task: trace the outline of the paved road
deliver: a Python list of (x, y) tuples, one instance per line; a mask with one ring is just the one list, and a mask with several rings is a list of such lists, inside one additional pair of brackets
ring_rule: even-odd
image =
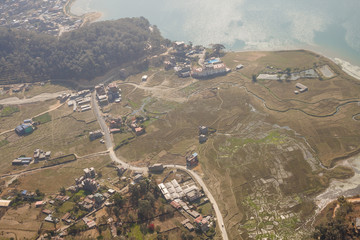
[[(113, 161), (118, 163), (127, 168), (131, 170), (144, 172), (145, 174), (148, 170), (148, 167), (137, 167), (133, 166), (118, 158), (115, 153), (113, 149), (114, 145), (108, 128), (102, 115), (99, 108), (98, 104), (96, 100), (96, 95), (93, 91), (91, 101), (93, 110), (96, 117), (104, 134), (104, 138), (106, 146), (109, 152), (109, 155)], [(220, 210), (213, 196), (200, 176), (195, 172), (186, 168), (185, 166), (177, 165), (167, 165), (164, 167), (170, 168), (174, 168), (183, 170), (190, 174), (198, 183), (203, 189), (206, 195), (209, 199), (215, 211), (218, 223), (220, 229), (224, 240), (228, 240), (228, 237)]]
[(215, 211), (217, 219), (218, 225), (222, 233), (222, 237), (224, 240), (228, 240), (228, 236), (226, 231), (222, 215), (215, 199), (211, 193), (208, 189), (206, 185), (203, 181), (201, 177), (195, 172), (186, 168), (185, 166), (177, 165), (166, 165), (163, 167), (180, 169), (184, 171), (185, 171), (191, 175), (198, 183), (203, 189), (204, 192), (209, 199)]
[(94, 91), (92, 94), (91, 102), (93, 111), (97, 119), (104, 134), (104, 138), (107, 150), (109, 151), (109, 155), (112, 160), (131, 170), (144, 172), (145, 174), (148, 170), (149, 169), (146, 167), (137, 167), (133, 166), (118, 158), (115, 153), (113, 149), (114, 145), (112, 140), (111, 135), (104, 119), (101, 113), (100, 109), (96, 100), (96, 95)]

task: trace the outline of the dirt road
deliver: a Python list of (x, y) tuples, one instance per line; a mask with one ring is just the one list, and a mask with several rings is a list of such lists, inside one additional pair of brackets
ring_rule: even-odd
[(60, 91), (62, 92), (52, 93), (43, 93), (38, 95), (31, 98), (28, 98), (20, 99), (16, 97), (12, 97), (0, 100), (0, 104), (7, 105), (16, 105), (23, 104), (32, 103), (49, 100), (54, 99), (60, 95), (69, 91)]

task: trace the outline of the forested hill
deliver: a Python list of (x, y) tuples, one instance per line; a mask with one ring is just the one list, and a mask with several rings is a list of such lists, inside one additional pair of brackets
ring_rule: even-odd
[(138, 59), (142, 59), (147, 56), (160, 51), (161, 44), (165, 41), (162, 37), (158, 29), (150, 24), (144, 17), (139, 18), (128, 18), (111, 21), (97, 22), (90, 25), (71, 32), (65, 33), (59, 38), (44, 34), (40, 34), (23, 30), (13, 30), (5, 28), (0, 28), (0, 84), (38, 81), (50, 79), (90, 79), (103, 74), (108, 70), (112, 68)]

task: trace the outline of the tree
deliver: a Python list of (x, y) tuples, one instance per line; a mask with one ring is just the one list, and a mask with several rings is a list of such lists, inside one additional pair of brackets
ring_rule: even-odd
[(286, 75), (286, 82), (289, 82), (290, 81), (291, 73), (291, 67), (290, 69), (289, 67), (285, 69)]
[(65, 195), (66, 193), (66, 189), (63, 187), (60, 188), (60, 193), (61, 195)]
[(255, 82), (253, 83), (257, 82), (257, 77), (254, 73), (252, 76), (252, 82)]
[(289, 76), (291, 75), (291, 67), (290, 69), (289, 67), (285, 69), (286, 74)]
[(140, 200), (139, 203), (138, 217), (143, 220), (145, 220), (151, 217), (153, 213), (152, 207), (149, 201), (147, 200)]
[(38, 197), (41, 197), (43, 195), (39, 189), (37, 189), (36, 188), (35, 193)]
[(225, 49), (225, 46), (221, 44), (213, 44), (212, 46), (213, 52), (215, 56), (219, 57), (222, 50)]
[(141, 195), (140, 196), (140, 191), (138, 187), (138, 185), (130, 185), (129, 189), (130, 195), (130, 200), (133, 205), (136, 206), (138, 205), (139, 199)]
[(124, 199), (123, 198), (119, 193), (115, 193), (111, 198), (111, 200), (116, 206), (121, 207), (122, 207), (124, 203)]
[(155, 198), (153, 194), (150, 192), (148, 192), (145, 197), (145, 199), (149, 201), (152, 207), (154, 207), (155, 202)]
[[(149, 31), (150, 23), (144, 18), (126, 18), (113, 21), (97, 22), (73, 31), (65, 33), (58, 37), (22, 30), (16, 29), (9, 31), (5, 28), (0, 28), (0, 79), (2, 83), (27, 82), (51, 79), (90, 79), (103, 74), (107, 71), (115, 67), (143, 59), (150, 55), (154, 55), (165, 50), (161, 46), (169, 41), (162, 38), (160, 32), (157, 28), (153, 27), (154, 31)], [(153, 47), (150, 49), (145, 48), (149, 43)], [(145, 65), (139, 65), (140, 68)]]

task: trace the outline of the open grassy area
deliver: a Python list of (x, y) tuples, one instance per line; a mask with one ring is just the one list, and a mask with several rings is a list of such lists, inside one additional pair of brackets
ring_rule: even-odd
[(33, 118), (33, 121), (36, 122), (40, 122), (42, 124), (49, 122), (52, 120), (51, 115), (48, 113), (44, 113), (46, 114), (43, 114), (37, 117)]
[[(1, 169), (1, 173), (6, 173), (24, 168), (11, 166), (11, 161), (20, 155), (32, 156), (34, 150), (38, 148), (43, 150), (52, 152), (52, 158), (74, 153), (80, 156), (105, 150), (105, 146), (97, 141), (90, 141), (88, 136), (90, 131), (98, 130), (99, 126), (97, 122), (93, 122), (88, 124), (86, 122), (77, 120), (71, 116), (72, 110), (65, 106), (49, 113), (52, 120), (44, 124), (40, 124), (32, 134), (22, 137), (18, 137), (15, 133), (11, 133), (6, 139), (9, 143), (4, 146), (0, 147), (0, 149), (2, 156), (0, 163)], [(19, 146), (21, 147), (19, 151)]]
[(87, 167), (94, 167), (98, 171), (102, 171), (100, 170), (107, 167), (105, 166), (111, 162), (109, 156), (104, 156), (100, 157), (94, 157), (83, 159), (78, 160), (74, 162), (52, 168), (46, 169), (36, 172), (30, 174), (24, 175), (19, 178), (20, 185), (17, 187), (20, 189), (26, 189), (30, 191), (34, 191), (38, 189), (42, 192), (49, 194), (53, 194), (59, 191), (60, 188), (70, 186), (75, 183), (74, 179), (82, 175), (83, 175), (83, 169)]
[(8, 117), (12, 115), (14, 113), (19, 112), (19, 108), (17, 106), (13, 106), (9, 105), (11, 106), (6, 106), (1, 109), (0, 117)]

